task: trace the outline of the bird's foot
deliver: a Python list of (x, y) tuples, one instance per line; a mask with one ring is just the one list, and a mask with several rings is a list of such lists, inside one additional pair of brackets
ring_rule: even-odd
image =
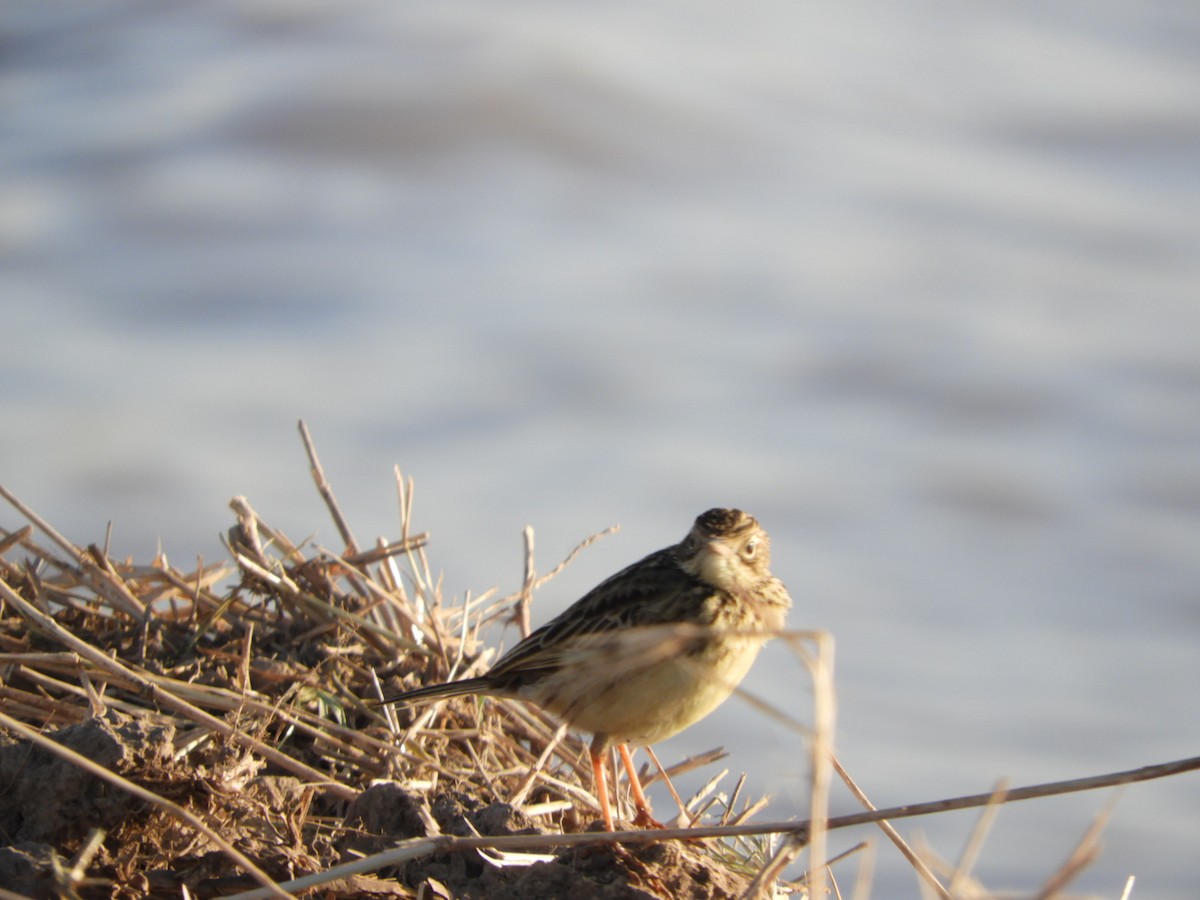
[(669, 827), (652, 817), (649, 807), (638, 809), (633, 819), (633, 823), (637, 828), (646, 829), (664, 829)]

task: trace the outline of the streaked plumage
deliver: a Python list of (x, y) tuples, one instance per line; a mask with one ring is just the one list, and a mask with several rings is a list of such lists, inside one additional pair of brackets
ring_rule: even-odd
[[(683, 542), (654, 553), (605, 580), (553, 620), (516, 645), (484, 676), (421, 688), (385, 701), (415, 704), (472, 693), (508, 697), (532, 702), (562, 717), (572, 727), (594, 734), (591, 750), (598, 792), (607, 828), (613, 830), (600, 760), (611, 745), (648, 745), (670, 737), (707, 715), (728, 697), (747, 672), (763, 642), (782, 627), (791, 600), (784, 586), (769, 573), (769, 538), (753, 517), (737, 509), (712, 509), (699, 516)], [(652, 821), (625, 750), (621, 747), (634, 790), (639, 822)]]

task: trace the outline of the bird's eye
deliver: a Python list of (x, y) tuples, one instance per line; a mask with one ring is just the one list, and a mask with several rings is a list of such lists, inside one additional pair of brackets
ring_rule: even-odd
[(754, 556), (758, 548), (758, 541), (753, 538), (746, 542), (741, 553), (748, 559)]

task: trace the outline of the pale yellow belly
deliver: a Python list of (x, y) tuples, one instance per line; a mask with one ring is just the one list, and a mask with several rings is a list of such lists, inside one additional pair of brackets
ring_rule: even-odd
[(693, 655), (678, 655), (648, 664), (614, 660), (611, 666), (588, 667), (590, 675), (577, 670), (577, 677), (564, 679), (543, 696), (530, 695), (531, 699), (567, 720), (575, 729), (607, 736), (612, 743), (652, 744), (676, 734), (709, 714), (730, 695), (752, 664), (762, 643), (762, 639), (741, 637), (711, 642), (704, 652)]

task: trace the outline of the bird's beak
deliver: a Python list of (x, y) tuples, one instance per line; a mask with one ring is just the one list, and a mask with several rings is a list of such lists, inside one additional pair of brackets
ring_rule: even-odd
[(706, 549), (716, 555), (726, 557), (733, 555), (733, 550), (725, 541), (713, 540), (706, 543)]

